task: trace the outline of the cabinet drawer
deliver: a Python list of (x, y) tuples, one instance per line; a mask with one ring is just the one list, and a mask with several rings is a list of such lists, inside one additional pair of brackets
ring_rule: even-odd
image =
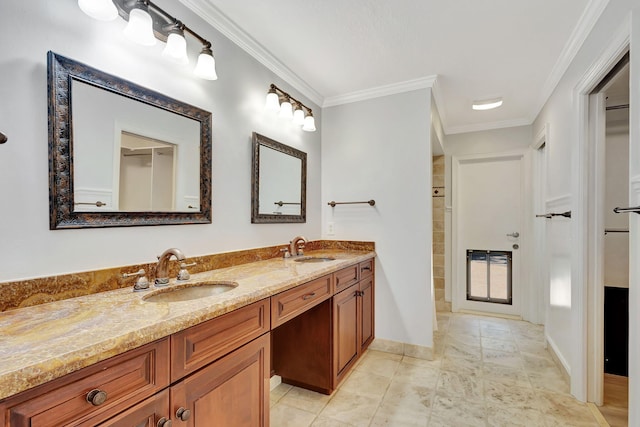
[[(166, 389), (161, 392), (132, 407), (120, 414), (99, 425), (98, 427), (129, 427), (133, 426), (140, 427), (157, 427), (158, 423), (161, 419), (170, 420), (169, 393), (169, 389)], [(91, 427), (96, 424), (90, 423)]]
[(221, 357), (270, 330), (269, 298), (260, 301), (174, 334), (171, 337), (172, 362), (171, 367), (171, 378), (173, 382)]
[[(169, 385), (169, 339), (163, 339), (80, 370), (11, 398), (0, 405), (2, 412), (1, 416), (9, 420), (8, 426), (13, 427), (23, 426), (54, 427), (71, 424), (76, 425), (93, 425), (109, 418), (130, 406), (132, 402), (140, 401)], [(106, 400), (99, 402), (105, 395), (101, 394), (96, 398), (95, 405), (89, 402), (88, 397), (94, 390), (106, 393)]]
[(370, 276), (373, 275), (374, 271), (375, 260), (373, 258), (366, 261), (359, 263), (360, 278), (361, 280)]
[(299, 286), (271, 297), (271, 304), (272, 328), (279, 326), (292, 318), (332, 296), (332, 276), (328, 275), (323, 277)]
[(335, 281), (335, 293), (337, 293), (348, 287), (352, 285), (358, 281), (358, 276), (359, 264), (353, 265), (338, 271), (339, 272), (334, 273)]

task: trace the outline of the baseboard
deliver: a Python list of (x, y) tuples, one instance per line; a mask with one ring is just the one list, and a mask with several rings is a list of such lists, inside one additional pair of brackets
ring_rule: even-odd
[(270, 391), (274, 389), (283, 382), (281, 376), (277, 375), (273, 375), (270, 379)]
[(458, 311), (458, 313), (474, 315), (490, 317), (494, 317), (507, 319), (512, 320), (522, 320), (522, 317), (517, 315), (513, 315), (497, 313), (494, 313), (478, 311), (472, 310), (462, 309)]
[(425, 360), (433, 360), (433, 349), (429, 347), (388, 340), (375, 338), (369, 347), (369, 349), (373, 350), (402, 355)]
[(570, 376), (571, 378), (571, 371), (570, 366), (562, 355), (554, 341), (545, 333), (545, 339), (547, 346), (548, 350), (556, 364), (560, 369), (567, 382), (571, 383)]

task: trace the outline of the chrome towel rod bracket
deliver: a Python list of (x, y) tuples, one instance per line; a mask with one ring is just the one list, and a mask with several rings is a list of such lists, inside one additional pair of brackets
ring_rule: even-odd
[(368, 201), (347, 202), (337, 202), (333, 201), (329, 202), (328, 203), (329, 206), (334, 207), (337, 205), (346, 204), (369, 204), (370, 206), (374, 206), (375, 204), (375, 200), (372, 199)]
[(638, 207), (633, 207), (623, 208), (617, 207), (613, 209), (613, 212), (618, 213), (628, 213), (633, 212), (637, 214), (640, 214), (640, 206), (636, 206)]

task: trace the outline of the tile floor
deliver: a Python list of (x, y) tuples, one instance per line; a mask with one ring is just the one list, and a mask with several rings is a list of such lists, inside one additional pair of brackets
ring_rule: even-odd
[(331, 397), (283, 384), (271, 391), (271, 427), (340, 426), (459, 426), (547, 426), (599, 426), (588, 407), (572, 398), (568, 393), (568, 384), (545, 348), (542, 327), (525, 322), (487, 317), (447, 313), (438, 313), (439, 331), (435, 333), (435, 360), (430, 361), (371, 350), (367, 351), (356, 366)]

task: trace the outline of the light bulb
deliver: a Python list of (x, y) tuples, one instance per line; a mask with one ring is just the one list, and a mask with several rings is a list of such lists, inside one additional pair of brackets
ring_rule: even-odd
[(296, 125), (303, 125), (304, 123), (305, 116), (304, 112), (300, 106), (300, 105), (296, 103), (296, 106), (293, 115), (293, 123)]
[(78, 0), (78, 5), (83, 12), (92, 18), (102, 21), (110, 21), (116, 19), (118, 16), (118, 11), (112, 0)]
[(306, 131), (311, 132), (316, 131), (315, 122), (313, 115), (309, 114), (304, 120), (304, 124), (302, 128), (303, 131)]
[(502, 98), (493, 98), (495, 99), (491, 99), (479, 101), (474, 101), (472, 104), (472, 109), (475, 110), (487, 110), (496, 108), (500, 107), (503, 103), (503, 102)]
[(275, 112), (279, 111), (280, 107), (279, 97), (274, 88), (270, 89), (266, 97), (265, 108), (266, 110)]
[(167, 40), (167, 42), (162, 54), (164, 57), (174, 62), (181, 64), (186, 64), (189, 62), (187, 54), (187, 46), (185, 38), (180, 30), (176, 30), (169, 33)]
[(293, 117), (293, 112), (292, 105), (289, 99), (285, 99), (280, 106), (280, 110), (279, 117), (281, 118), (288, 119), (292, 119)]
[(199, 56), (194, 72), (195, 75), (201, 78), (209, 80), (217, 80), (217, 75), (215, 67), (215, 60), (212, 51), (208, 46), (204, 46)]
[(153, 24), (152, 19), (147, 10), (146, 6), (142, 1), (138, 1), (130, 11), (129, 14), (129, 21), (124, 31), (125, 36), (136, 43), (147, 46), (151, 46), (156, 43), (156, 39), (153, 33)]

